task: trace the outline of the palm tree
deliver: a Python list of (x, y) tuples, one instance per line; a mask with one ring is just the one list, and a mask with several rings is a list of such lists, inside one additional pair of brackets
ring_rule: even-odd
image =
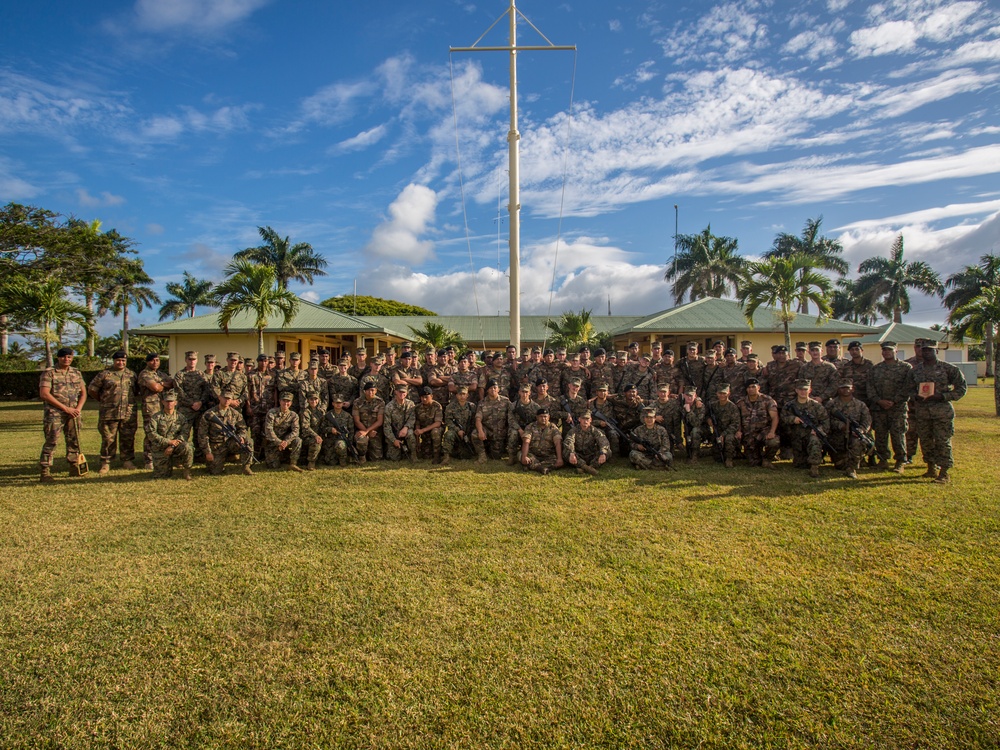
[(247, 248), (236, 253), (233, 259), (250, 261), (273, 268), (279, 288), (286, 290), (289, 280), (312, 284), (314, 276), (327, 275), (323, 269), (327, 266), (327, 262), (321, 255), (317, 254), (309, 243), (298, 243), (292, 246), (288, 237), (281, 238), (270, 226), (257, 228), (264, 244), (257, 247)]
[[(986, 332), (1000, 325), (1000, 286), (993, 285), (985, 288), (980, 295), (953, 310), (949, 319), (952, 324), (951, 330), (953, 338), (960, 343), (968, 335), (985, 338)], [(1000, 417), (1000, 378), (994, 378), (995, 414)], [(992, 363), (995, 373), (1000, 367), (1000, 347), (994, 347), (994, 359)]]
[(830, 299), (832, 310), (832, 317), (843, 320), (869, 326), (874, 325), (878, 319), (878, 314), (873, 304), (868, 301), (857, 298), (856, 284), (853, 280), (846, 278), (837, 279), (836, 287), (833, 291)]
[(881, 315), (892, 318), (894, 323), (902, 323), (902, 314), (910, 312), (909, 288), (929, 295), (942, 296), (944, 291), (939, 274), (923, 261), (905, 262), (903, 236), (899, 235), (894, 242), (888, 258), (879, 256), (865, 260), (858, 267), (859, 277), (855, 283), (855, 290), (860, 300), (870, 302)]
[(414, 343), (423, 348), (430, 347), (436, 350), (451, 345), (461, 348), (465, 348), (465, 341), (459, 333), (446, 327), (442, 324), (428, 321), (422, 328), (409, 327), (414, 337)]
[[(951, 310), (949, 323), (955, 309), (967, 304), (980, 295), (986, 288), (1000, 286), (1000, 256), (991, 253), (981, 256), (979, 264), (967, 266), (962, 270), (948, 277), (944, 285), (950, 290), (944, 298), (944, 305)], [(996, 329), (992, 326), (986, 326), (984, 341), (986, 350), (987, 376), (993, 376), (996, 371), (993, 364)]]
[(553, 346), (564, 346), (570, 350), (579, 348), (585, 344), (589, 345), (596, 344), (598, 340), (595, 327), (591, 320), (592, 310), (582, 309), (577, 313), (570, 311), (564, 312), (558, 321), (546, 320), (545, 327), (554, 333), (548, 338)]
[(738, 241), (734, 238), (713, 235), (709, 225), (700, 234), (678, 235), (677, 242), (678, 253), (664, 276), (666, 281), (674, 281), (672, 292), (677, 303), (682, 302), (685, 295), (690, 294), (690, 301), (708, 297), (723, 297), (738, 288), (744, 277), (746, 260), (738, 254)]
[(61, 279), (51, 278), (45, 282), (18, 285), (10, 291), (8, 309), (12, 318), (38, 328), (44, 345), (46, 361), (46, 367), (53, 367), (52, 344), (58, 342), (60, 333), (69, 324), (79, 325), (85, 332), (90, 333), (93, 328), (92, 316), (85, 306), (70, 300), (67, 296)]
[(791, 351), (790, 323), (796, 316), (793, 306), (803, 301), (815, 303), (819, 312), (818, 321), (830, 316), (833, 311), (827, 298), (832, 286), (829, 278), (815, 270), (809, 257), (794, 254), (787, 257), (772, 257), (749, 265), (750, 276), (739, 292), (738, 300), (743, 309), (748, 324), (752, 330), (754, 326), (754, 315), (761, 306), (776, 307), (777, 316), (783, 325), (786, 346)]
[(98, 314), (103, 315), (109, 311), (116, 315), (122, 314), (122, 347), (128, 357), (129, 354), (129, 311), (133, 306), (139, 313), (161, 300), (150, 285), (153, 281), (144, 270), (140, 259), (121, 259), (111, 270), (111, 274), (100, 291), (98, 299), (99, 306)]
[(236, 259), (226, 267), (227, 278), (214, 289), (220, 308), (218, 318), (219, 326), (228, 334), (230, 324), (235, 316), (246, 311), (254, 317), (253, 326), (258, 335), (258, 354), (264, 353), (264, 332), (272, 315), (281, 314), (283, 319), (282, 325), (286, 326), (293, 320), (298, 309), (299, 300), (294, 294), (277, 284), (276, 272), (272, 266), (260, 265), (245, 259)]
[(159, 320), (162, 321), (169, 317), (176, 320), (184, 316), (194, 317), (197, 306), (217, 307), (217, 303), (212, 292), (213, 285), (211, 281), (197, 279), (187, 271), (183, 271), (183, 283), (167, 282), (166, 287), (167, 292), (173, 296), (164, 303), (159, 312)]
[[(776, 258), (787, 258), (793, 255), (803, 256), (808, 261), (801, 271), (803, 275), (812, 270), (831, 271), (841, 276), (845, 275), (850, 267), (847, 261), (842, 258), (843, 248), (840, 242), (819, 235), (822, 221), (822, 216), (815, 219), (807, 219), (800, 237), (786, 233), (780, 233), (776, 236), (771, 250), (764, 254), (765, 259)], [(808, 296), (805, 291), (807, 285), (803, 283), (798, 304), (798, 312), (808, 314), (809, 310)]]

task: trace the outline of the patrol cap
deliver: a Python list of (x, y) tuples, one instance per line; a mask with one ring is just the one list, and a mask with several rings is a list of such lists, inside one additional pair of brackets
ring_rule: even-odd
[(319, 365), (319, 360), (317, 359), (311, 359), (308, 364), (309, 369), (318, 369)]
[(810, 350), (822, 350), (822, 344), (818, 341), (811, 341), (808, 346)]
[(149, 362), (155, 359), (159, 358), (159, 354), (155, 352), (151, 352), (146, 355), (145, 362)]
[(662, 343), (658, 341), (656, 341), (651, 344), (651, 349), (658, 350), (662, 349)]
[(346, 401), (341, 394), (337, 393), (331, 398), (331, 403), (335, 404), (339, 403), (343, 403)]
[(884, 341), (880, 344), (882, 349), (888, 349), (897, 350), (897, 343), (892, 341)]
[(558, 354), (566, 354), (567, 352), (566, 346), (565, 348), (561, 346), (556, 348), (555, 353)]
[(536, 412), (536, 416), (543, 415), (549, 415), (550, 413), (549, 409), (546, 407), (542, 407)]
[[(293, 401), (293, 393), (286, 391), (280, 394), (280, 401)], [(223, 393), (227, 398), (231, 398), (230, 392), (228, 391)]]
[(161, 400), (165, 402), (171, 401), (175, 402), (179, 399), (177, 393), (173, 390), (168, 390), (163, 392), (161, 396)]
[(541, 348), (537, 346), (533, 347), (532, 346), (531, 353), (541, 353)]
[(755, 353), (750, 353), (752, 354), (747, 355), (747, 360), (750, 361), (750, 360), (759, 361), (759, 357), (760, 356)]
[(367, 354), (367, 348), (363, 347), (359, 347), (354, 351), (358, 354), (368, 355)]
[(241, 357), (240, 353), (231, 351), (227, 353), (227, 360), (240, 359)]
[(641, 360), (651, 361), (651, 357), (650, 354), (646, 353), (642, 353), (639, 358), (641, 362)]
[(255, 360), (251, 357), (246, 357), (244, 360), (244, 364), (252, 366), (254, 361)]
[[(186, 351), (185, 354), (185, 359), (197, 359), (199, 356), (199, 352), (195, 351)], [(57, 352), (57, 356), (63, 356), (63, 354)], [(60, 348), (59, 352), (63, 352), (64, 350)], [(73, 351), (69, 350), (71, 352)]]
[(687, 350), (688, 349), (693, 349), (697, 350), (699, 346), (698, 342), (694, 341), (689, 341), (686, 345)]
[(759, 379), (755, 378), (750, 378), (745, 381), (745, 385), (748, 387), (752, 385), (758, 385), (759, 387), (760, 383)]
[(663, 351), (663, 355), (666, 356), (675, 356), (675, 354), (673, 350), (668, 348)]
[(607, 355), (607, 351), (603, 348), (598, 348), (592, 352), (595, 357), (598, 356), (605, 356)]
[(432, 396), (434, 392), (432, 388), (428, 386), (424, 386), (421, 390), (421, 396)]
[(794, 382), (795, 389), (800, 389), (805, 388), (807, 389), (811, 387), (811, 380), (807, 379), (799, 379)]
[(848, 350), (856, 348), (861, 349), (863, 348), (863, 347), (860, 341), (854, 340), (853, 342), (852, 340), (848, 346)]
[(716, 388), (716, 393), (729, 393), (731, 389), (729, 384), (722, 384)]
[(340, 364), (345, 364), (349, 365), (351, 363), (351, 359), (349, 355), (345, 355), (340, 358), (339, 363)]
[(401, 347), (405, 349), (409, 349), (413, 346), (412, 342), (408, 341), (404, 341), (403, 343), (402, 341)]
[(663, 383), (658, 386), (658, 391), (669, 391), (670, 387), (669, 383)]
[(457, 387), (456, 392), (459, 394), (468, 394), (468, 386), (464, 385), (461, 385)]
[(853, 388), (853, 380), (848, 378), (844, 378), (838, 381), (838, 388)]
[(409, 387), (405, 384), (400, 383), (402, 384), (397, 384), (394, 389), (397, 392), (408, 392)]
[(596, 391), (608, 391), (610, 386), (606, 383), (602, 383), (597, 384)]
[(939, 349), (939, 341), (932, 339), (924, 339), (922, 346), (924, 348)]
[(286, 356), (284, 351), (276, 351), (274, 355), (275, 359), (285, 359)]
[(834, 339), (827, 340), (825, 345), (828, 346), (839, 346), (841, 343), (839, 339), (833, 338)]
[(311, 400), (319, 400), (319, 394), (315, 392), (311, 392), (307, 394), (307, 400), (313, 401)]
[(752, 346), (752, 341), (748, 340), (742, 340), (740, 346), (741, 344), (741, 348), (748, 348)]
[(290, 356), (290, 360), (301, 360), (301, 354), (298, 352), (292, 352)]
[(685, 395), (697, 395), (697, 389), (693, 386), (686, 386), (683, 391)]
[(644, 408), (643, 411), (643, 417), (656, 417), (656, 410), (653, 408)]
[(204, 357), (205, 362), (208, 363), (212, 362), (216, 362), (216, 355), (214, 354), (206, 354)]
[(521, 385), (519, 390), (523, 392), (528, 392), (529, 394), (532, 388), (532, 387), (530, 383), (525, 383)]
[(377, 365), (381, 365), (385, 363), (385, 356), (381, 354), (373, 357), (373, 363)]
[(588, 410), (586, 411), (585, 411), (579, 415), (579, 419), (592, 419), (592, 413)]
[[(229, 388), (227, 388), (221, 391), (220, 396), (227, 399), (236, 399), (237, 397), (236, 392)], [(291, 397), (291, 393), (287, 393), (283, 395)]]
[(262, 353), (258, 355), (256, 359), (257, 359), (258, 362), (263, 361), (267, 361), (268, 359), (268, 355)]
[(578, 387), (582, 386), (582, 380), (579, 378), (573, 378), (569, 381), (569, 385)]

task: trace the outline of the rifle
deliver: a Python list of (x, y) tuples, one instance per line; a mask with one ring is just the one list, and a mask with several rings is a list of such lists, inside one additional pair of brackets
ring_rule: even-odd
[[(660, 449), (658, 450), (647, 441), (641, 440), (636, 436), (627, 434), (622, 430), (614, 419), (604, 414), (598, 410), (592, 407), (591, 412), (594, 419), (604, 421), (608, 426), (614, 430), (617, 435), (627, 443), (635, 442), (641, 445), (650, 455), (659, 456)], [(676, 470), (672, 463), (665, 462), (672, 470)]]
[(464, 433), (462, 440), (465, 445), (470, 452), (471, 455), (475, 455), (475, 450), (470, 438), (469, 431), (467, 426), (463, 427), (456, 418), (451, 418), (448, 423), (455, 429), (456, 435), (460, 432)]
[(862, 444), (864, 455), (871, 455), (875, 448), (874, 440), (865, 432), (861, 429), (861, 425), (855, 420), (849, 417), (839, 409), (829, 410), (830, 415), (848, 426), (850, 433)]
[(355, 438), (355, 433), (354, 429), (349, 429), (346, 434), (341, 433), (338, 427), (331, 426), (329, 430), (331, 435), (342, 438), (345, 442), (346, 448), (351, 458), (357, 462), (359, 459), (359, 453), (357, 449)]
[(719, 433), (717, 425), (718, 421), (716, 415), (715, 409), (710, 400), (706, 400), (705, 403), (707, 415), (709, 421), (714, 452), (717, 461), (722, 462), (725, 460), (723, 438)]
[(568, 419), (567, 421), (574, 426), (578, 425), (574, 417), (573, 412), (569, 403), (565, 395), (560, 396), (560, 403), (564, 411), (566, 412)]
[(651, 456), (657, 457), (672, 470), (676, 470), (671, 461), (667, 461), (663, 454), (664, 449), (655, 446), (647, 440), (641, 438), (633, 432), (631, 435), (628, 436), (628, 440), (642, 446), (645, 452)]
[(227, 424), (219, 417), (217, 413), (205, 414), (207, 420), (221, 429), (223, 436), (237, 444), (241, 453), (245, 453), (249, 455), (251, 465), (260, 462), (254, 455), (253, 450), (247, 442), (245, 437), (241, 434), (232, 426)]
[(804, 426), (808, 428), (817, 435), (823, 445), (832, 455), (839, 452), (834, 448), (825, 432), (817, 425), (807, 413), (800, 409), (796, 401), (792, 400), (787, 403), (794, 416), (798, 417)]

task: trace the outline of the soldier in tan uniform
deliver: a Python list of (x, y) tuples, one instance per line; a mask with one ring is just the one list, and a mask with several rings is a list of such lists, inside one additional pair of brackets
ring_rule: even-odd
[[(160, 411), (162, 394), (173, 388), (173, 382), (171, 378), (159, 370), (160, 364), (159, 354), (151, 353), (146, 356), (146, 367), (138, 374), (138, 402), (143, 417), (144, 437), (143, 441), (144, 469), (153, 470), (153, 464), (151, 450), (145, 430), (151, 419)], [(176, 392), (174, 398), (176, 404)]]
[(171, 391), (165, 391), (162, 395), (162, 408), (144, 425), (148, 443), (151, 448), (153, 468), (153, 478), (167, 478), (171, 476), (173, 466), (182, 467), (184, 479), (190, 481), (194, 453), (191, 444), (184, 439), (185, 421), (176, 411), (177, 395)]
[(102, 438), (99, 475), (104, 476), (109, 473), (111, 460), (120, 452), (124, 470), (134, 470), (135, 438), (137, 428), (136, 389), (136, 375), (126, 366), (127, 360), (124, 350), (114, 352), (112, 366), (100, 372), (91, 382), (88, 388), (88, 395), (99, 402), (99, 415), (98, 426)]
[(40, 458), (40, 482), (52, 482), (51, 469), (54, 453), (60, 434), (64, 435), (71, 476), (80, 476), (79, 460), (80, 452), (79, 433), (81, 412), (88, 396), (82, 373), (72, 366), (74, 351), (64, 346), (57, 351), (56, 365), (43, 371), (40, 378), (39, 395), (44, 404), (43, 428), (45, 439)]

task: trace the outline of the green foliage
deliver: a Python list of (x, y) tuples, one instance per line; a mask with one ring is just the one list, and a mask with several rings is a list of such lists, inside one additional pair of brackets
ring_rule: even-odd
[(294, 318), (299, 304), (298, 297), (277, 284), (276, 272), (272, 266), (262, 265), (243, 259), (235, 259), (226, 268), (227, 278), (216, 287), (216, 295), (221, 307), (218, 318), (219, 326), (227, 333), (234, 317), (243, 312), (250, 313), (254, 320), (253, 326), (258, 334), (258, 353), (264, 353), (263, 333), (272, 315), (281, 314), (283, 318), (283, 325), (287, 326)]
[(872, 307), (883, 316), (897, 323), (902, 323), (902, 315), (911, 311), (908, 290), (912, 289), (932, 296), (942, 296), (944, 291), (939, 275), (924, 261), (907, 262), (904, 258), (903, 236), (899, 235), (894, 242), (888, 258), (879, 256), (865, 260), (859, 266), (858, 271), (860, 275), (853, 288), (861, 307)]
[(710, 225), (699, 234), (677, 236), (677, 255), (665, 274), (665, 281), (674, 280), (672, 293), (679, 303), (689, 294), (692, 301), (708, 297), (720, 298), (734, 292), (743, 280), (747, 261), (738, 254), (738, 242), (735, 238), (712, 235)]
[(22, 354), (13, 354), (0, 355), (0, 372), (10, 372), (37, 371), (39, 367), (39, 363)]
[(430, 347), (437, 349), (452, 345), (460, 349), (465, 347), (466, 343), (459, 333), (440, 324), (429, 321), (420, 328), (408, 326), (414, 337), (413, 343), (420, 349)]
[(424, 308), (388, 299), (364, 295), (345, 295), (343, 296), (330, 298), (320, 303), (324, 307), (350, 315), (367, 316), (434, 316), (438, 314)]
[(795, 254), (784, 257), (771, 257), (749, 265), (749, 277), (740, 289), (738, 299), (744, 309), (745, 317), (750, 328), (754, 327), (754, 315), (759, 308), (766, 306), (776, 308), (784, 329), (786, 345), (791, 352), (789, 325), (796, 315), (793, 307), (796, 303), (807, 308), (809, 302), (815, 303), (819, 312), (818, 321), (833, 312), (827, 297), (832, 287), (829, 278), (813, 269), (811, 258)]
[(197, 306), (218, 307), (218, 303), (213, 292), (213, 282), (206, 280), (199, 280), (187, 271), (183, 271), (183, 283), (171, 282), (166, 284), (166, 291), (173, 296), (164, 303), (159, 312), (159, 321), (169, 318), (176, 320), (186, 315), (193, 318)]
[[(795, 256), (799, 257), (800, 275), (815, 271), (830, 271), (842, 276), (848, 272), (850, 264), (842, 257), (843, 249), (841, 242), (824, 237), (820, 233), (822, 217), (806, 220), (801, 237), (781, 232), (776, 236), (771, 249), (764, 256), (765, 260)], [(809, 314), (809, 301), (804, 285), (797, 303), (799, 313)]]
[(547, 320), (545, 324), (547, 329), (552, 332), (549, 341), (553, 347), (564, 346), (569, 351), (576, 351), (585, 344), (596, 348), (598, 344), (598, 337), (591, 319), (592, 312), (586, 309), (582, 309), (577, 313), (570, 311), (564, 312), (558, 321)]
[(263, 241), (262, 245), (242, 250), (234, 254), (234, 259), (250, 261), (273, 268), (279, 289), (286, 289), (289, 281), (312, 284), (314, 276), (327, 275), (323, 269), (327, 266), (327, 261), (313, 249), (309, 243), (299, 243), (292, 245), (288, 236), (282, 238), (275, 230), (269, 227), (258, 227), (258, 231)]

